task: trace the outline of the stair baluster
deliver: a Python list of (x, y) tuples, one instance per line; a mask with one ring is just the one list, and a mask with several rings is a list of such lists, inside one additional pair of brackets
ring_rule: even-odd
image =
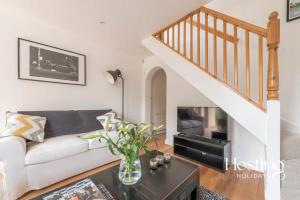
[[(200, 7), (168, 26), (152, 35), (199, 68), (203, 70), (216, 79), (230, 87), (242, 97), (262, 110), (266, 112), (266, 100), (279, 100), (279, 94), (278, 55), (277, 51), (279, 43), (279, 24), (278, 13), (274, 12), (270, 15), (267, 29), (246, 22), (205, 7)], [(257, 35), (258, 41), (258, 54), (257, 75), (251, 75), (253, 67), (251, 61), (251, 47), (253, 47), (250, 35)], [(264, 74), (264, 64), (263, 60), (264, 54), (264, 39), (266, 40), (268, 49), (268, 65), (267, 74)], [(219, 78), (220, 68), (218, 60), (221, 55), (223, 64), (222, 69), (223, 74)], [(228, 53), (228, 42), (233, 42), (233, 54)], [(239, 31), (245, 31), (245, 39), (239, 40), (238, 35)], [(218, 47), (223, 44), (223, 55), (218, 54)], [(212, 70), (210, 70), (209, 59), (212, 59), (213, 63)], [(263, 84), (264, 76), (266, 76), (267, 82), (267, 88)], [(245, 78), (240, 78), (241, 71), (245, 73)], [(201, 62), (201, 54), (204, 53), (204, 63)], [(219, 24), (223, 24), (222, 30), (217, 29)], [(223, 42), (218, 45), (218, 38), (222, 38)], [(172, 44), (170, 41), (170, 28), (172, 32)], [(257, 77), (257, 84), (253, 81), (252, 77)], [(229, 65), (228, 57), (232, 60), (232, 66)], [(202, 39), (204, 43), (203, 52), (201, 48)], [(238, 53), (244, 49), (244, 56), (240, 57), (242, 53)], [(212, 44), (210, 41), (209, 33), (212, 35)], [(239, 60), (244, 62), (239, 67)], [(201, 38), (201, 29), (204, 33)], [(177, 26), (177, 33), (174, 32)], [(193, 44), (196, 40), (197, 45)], [(267, 99), (263, 98), (266, 94)], [(174, 47), (176, 42), (177, 48)], [(164, 40), (167, 36), (167, 41)], [(203, 24), (201, 23), (202, 18)]]

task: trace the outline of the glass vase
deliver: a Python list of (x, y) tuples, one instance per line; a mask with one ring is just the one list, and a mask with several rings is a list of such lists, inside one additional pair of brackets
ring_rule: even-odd
[(141, 166), (139, 158), (134, 161), (130, 163), (130, 159), (126, 159), (126, 157), (122, 157), (119, 169), (119, 179), (123, 184), (128, 185), (132, 185), (138, 182), (138, 181), (141, 177)]

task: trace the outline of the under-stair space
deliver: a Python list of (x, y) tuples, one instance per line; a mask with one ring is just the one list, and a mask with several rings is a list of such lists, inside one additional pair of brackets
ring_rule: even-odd
[(275, 200), (280, 198), (280, 176), (278, 172), (280, 162), (280, 113), (279, 88), (278, 59), (277, 51), (279, 44), (280, 37), (279, 33), (280, 31), (278, 13), (274, 11), (270, 16), (266, 28), (260, 27), (205, 7), (201, 7), (190, 13), (153, 34), (153, 37), (146, 38), (142, 43), (149, 50), (211, 101), (221, 108), (265, 145), (266, 160), (267, 166), (265, 170), (265, 198)]

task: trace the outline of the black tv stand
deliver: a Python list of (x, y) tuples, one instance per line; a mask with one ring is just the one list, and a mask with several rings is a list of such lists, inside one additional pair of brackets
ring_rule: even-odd
[(226, 172), (226, 164), (231, 164), (231, 142), (226, 140), (222, 140), (210, 139), (199, 136), (182, 134), (174, 135), (174, 153), (183, 157), (194, 160), (204, 165), (222, 172)]

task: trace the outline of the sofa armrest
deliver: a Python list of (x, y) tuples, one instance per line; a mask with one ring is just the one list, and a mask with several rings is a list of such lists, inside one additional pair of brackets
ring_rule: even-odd
[(13, 163), (11, 164), (17, 165), (15, 164), (20, 164), (24, 165), (25, 156), (26, 150), (26, 143), (25, 139), (20, 137), (14, 136), (10, 136), (6, 137), (0, 138), (0, 161), (1, 161), (5, 164), (3, 165), (10, 164), (12, 161)]
[(15, 199), (24, 193), (27, 189), (27, 176), (25, 168), (25, 162), (26, 146), (26, 142), (24, 138), (13, 136), (6, 137), (0, 138), (0, 161), (2, 164), (2, 170), (5, 177), (5, 182), (7, 189), (8, 194), (10, 199)]

